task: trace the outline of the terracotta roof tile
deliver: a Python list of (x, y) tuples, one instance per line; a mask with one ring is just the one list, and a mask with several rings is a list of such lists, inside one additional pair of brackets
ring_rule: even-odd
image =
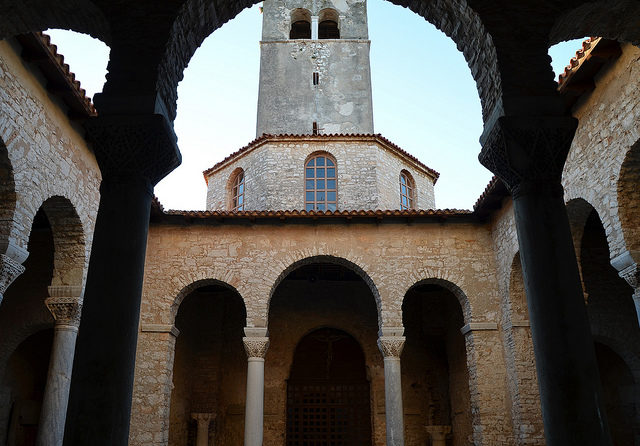
[(56, 45), (52, 44), (50, 36), (41, 32), (35, 32), (20, 35), (16, 37), (23, 48), (22, 58), (35, 63), (48, 81), (48, 87), (55, 94), (61, 97), (66, 104), (77, 116), (82, 117), (96, 116), (97, 112), (80, 83), (70, 69), (69, 65), (64, 62), (64, 56), (58, 53)]
[(371, 139), (382, 143), (386, 145), (403, 156), (411, 160), (434, 177), (434, 183), (438, 179), (440, 174), (436, 171), (428, 167), (414, 156), (404, 150), (380, 134), (322, 134), (318, 135), (300, 134), (284, 134), (278, 135), (264, 134), (251, 142), (237, 151), (231, 154), (207, 170), (203, 171), (205, 178), (219, 168), (231, 160), (241, 155), (247, 151), (261, 144), (271, 140), (284, 139), (296, 140), (297, 139), (321, 139), (338, 138)]
[(580, 49), (576, 51), (576, 55), (572, 58), (570, 60), (569, 64), (564, 68), (564, 72), (559, 75), (558, 80), (558, 86), (560, 87), (571, 77), (574, 72), (578, 70), (582, 63), (586, 60), (585, 56), (595, 47), (600, 40), (600, 38), (594, 37), (590, 37), (583, 41)]

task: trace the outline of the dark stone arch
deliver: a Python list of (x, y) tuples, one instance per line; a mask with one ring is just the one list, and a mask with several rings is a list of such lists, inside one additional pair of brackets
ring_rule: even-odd
[(597, 1), (583, 2), (578, 6), (558, 15), (549, 34), (549, 42), (552, 45), (567, 40), (589, 36), (594, 36), (636, 44), (640, 43), (640, 3), (633, 0), (601, 0)]
[[(439, 0), (427, 2), (400, 0), (391, 3), (408, 8), (435, 26), (453, 40), (464, 56), (478, 87), (478, 93), (482, 102), (484, 119), (488, 117), (497, 101), (500, 90), (500, 80), (495, 49), (490, 36), (476, 11), (463, 0)], [(214, 4), (203, 0), (187, 0), (182, 6), (173, 24), (163, 60), (159, 68), (159, 78), (163, 80), (168, 104), (175, 109), (176, 89), (177, 85), (182, 79), (184, 70), (195, 51), (206, 38), (224, 23), (233, 18), (244, 9), (258, 2), (247, 0)]]
[(618, 176), (617, 190), (618, 212), (622, 231), (627, 251), (640, 251), (640, 157), (640, 142), (636, 142), (628, 151), (622, 164)]
[(5, 38), (33, 31), (43, 31), (50, 28), (68, 29), (89, 35), (109, 44), (111, 40), (110, 25), (100, 1), (80, 0), (58, 0), (54, 2), (46, 0), (2, 0), (0, 4), (0, 38)]
[(360, 266), (344, 258), (326, 255), (318, 255), (305, 258), (295, 262), (288, 267), (283, 271), (279, 275), (272, 286), (270, 291), (266, 314), (269, 315), (273, 296), (279, 285), (290, 273), (299, 268), (306, 265), (327, 263), (341, 266), (357, 274), (365, 283), (373, 295), (375, 302), (379, 326), (382, 320), (382, 301), (378, 290), (375, 284), (367, 272), (363, 270)]

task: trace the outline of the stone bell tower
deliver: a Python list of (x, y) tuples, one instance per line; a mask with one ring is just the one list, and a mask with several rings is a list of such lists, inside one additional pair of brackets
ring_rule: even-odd
[(257, 124), (257, 138), (263, 134), (373, 134), (373, 120), (367, 20), (365, 0), (264, 0)]

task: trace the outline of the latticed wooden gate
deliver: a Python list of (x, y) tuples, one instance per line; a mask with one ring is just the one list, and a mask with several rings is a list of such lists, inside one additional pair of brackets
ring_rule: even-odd
[(339, 382), (323, 380), (289, 380), (287, 387), (287, 433), (286, 442), (287, 446), (366, 446), (371, 445), (371, 430), (369, 385), (368, 381), (349, 381)]

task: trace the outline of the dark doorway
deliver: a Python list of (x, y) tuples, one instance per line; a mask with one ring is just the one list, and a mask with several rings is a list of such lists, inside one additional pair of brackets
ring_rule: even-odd
[(350, 335), (340, 330), (329, 328), (323, 328), (314, 331), (305, 336), (296, 347), (290, 377), (287, 384), (287, 446), (357, 446), (371, 445), (370, 397), (369, 384), (366, 375), (364, 355), (358, 342)]

